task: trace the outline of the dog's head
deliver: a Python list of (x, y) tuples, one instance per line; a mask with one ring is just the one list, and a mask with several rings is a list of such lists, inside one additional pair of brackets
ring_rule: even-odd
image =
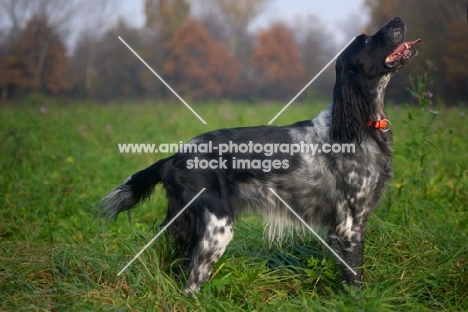
[(356, 75), (363, 75), (363, 77), (371, 78), (380, 77), (395, 73), (417, 55), (417, 51), (414, 47), (421, 39), (408, 42), (404, 42), (406, 31), (405, 23), (398, 17), (396, 17), (385, 25), (376, 33), (372, 36), (368, 36), (364, 34), (357, 37), (345, 50), (338, 58), (336, 64), (336, 70), (337, 74), (343, 74), (344, 70), (347, 74)]
[(372, 36), (360, 35), (341, 53), (336, 62), (336, 82), (334, 87), (331, 135), (335, 141), (361, 141), (363, 134), (370, 131), (367, 126), (370, 121), (386, 118), (383, 107), (383, 99), (386, 87), (392, 76), (418, 54), (414, 46), (422, 40), (418, 39), (410, 42), (404, 42), (406, 27), (400, 18), (396, 17)]

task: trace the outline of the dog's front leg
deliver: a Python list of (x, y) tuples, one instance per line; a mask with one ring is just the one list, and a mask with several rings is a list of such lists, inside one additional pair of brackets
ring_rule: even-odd
[(359, 289), (361, 288), (362, 274), (363, 255), (364, 239), (360, 240), (356, 239), (350, 239), (342, 237), (335, 235), (330, 235), (330, 237), (333, 241), (341, 258), (355, 271), (355, 273), (350, 270), (347, 266), (340, 261), (338, 261), (338, 267), (341, 275), (340, 280), (340, 284), (346, 284), (350, 286), (356, 287)]
[(364, 239), (364, 224), (350, 224), (349, 219), (348, 222), (340, 223), (329, 235), (330, 239), (332, 240), (339, 255), (355, 272), (351, 271), (347, 266), (340, 261), (338, 261), (338, 266), (341, 276), (340, 282), (341, 285), (345, 284), (361, 289), (363, 259)]

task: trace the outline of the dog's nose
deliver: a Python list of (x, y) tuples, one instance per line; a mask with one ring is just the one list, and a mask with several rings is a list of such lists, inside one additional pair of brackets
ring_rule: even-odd
[(396, 24), (401, 23), (401, 19), (399, 17), (395, 17), (393, 20), (394, 23)]

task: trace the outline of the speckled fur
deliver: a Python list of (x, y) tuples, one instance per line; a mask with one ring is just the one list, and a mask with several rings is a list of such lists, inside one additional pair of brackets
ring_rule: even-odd
[[(109, 194), (100, 204), (104, 215), (112, 218), (149, 197), (156, 184), (162, 182), (166, 190), (168, 201), (168, 211), (165, 222), (169, 222), (202, 188), (207, 188), (167, 229), (176, 239), (183, 254), (190, 258), (190, 273), (185, 289), (187, 293), (193, 294), (209, 279), (212, 269), (212, 264), (220, 258), (233, 236), (233, 223), (242, 211), (263, 214), (268, 227), (270, 239), (282, 237), (288, 227), (302, 228), (298, 220), (268, 189), (273, 188), (308, 224), (329, 229), (328, 235), (338, 253), (358, 274), (353, 274), (339, 262), (342, 283), (359, 287), (362, 275), (363, 253), (365, 226), (370, 213), (375, 209), (392, 175), (391, 166), (392, 155), (391, 144), (391, 134), (368, 126), (368, 121), (387, 118), (383, 105), (385, 88), (393, 74), (410, 60), (406, 58), (388, 68), (383, 60), (403, 41), (406, 26), (396, 17), (373, 36), (361, 35), (341, 54), (336, 63), (336, 80), (332, 103), (314, 119), (303, 121), (284, 127), (265, 126), (217, 130), (197, 136), (190, 143), (201, 144), (211, 141), (213, 146), (231, 141), (238, 144), (250, 142), (263, 144), (275, 143), (352, 144), (356, 145), (354, 153), (318, 153), (276, 154), (269, 156), (262, 154), (229, 152), (221, 156), (229, 160), (227, 168), (211, 169), (188, 169), (187, 162), (195, 158), (213, 160), (220, 156), (217, 152), (205, 153), (178, 153), (134, 174), (122, 185)], [(269, 160), (280, 158), (288, 163), (287, 168), (277, 168), (267, 172), (260, 169), (237, 169), (229, 165), (234, 158)], [(414, 56), (417, 52), (411, 51), (409, 55)]]

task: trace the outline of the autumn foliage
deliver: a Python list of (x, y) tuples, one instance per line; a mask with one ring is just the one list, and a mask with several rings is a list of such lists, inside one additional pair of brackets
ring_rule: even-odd
[(238, 61), (234, 57), (225, 47), (211, 38), (206, 30), (197, 21), (193, 20), (175, 32), (171, 40), (166, 43), (164, 47), (164, 64), (161, 72), (169, 84), (179, 92), (194, 99), (208, 98), (213, 99), (217, 99), (231, 96), (238, 85), (239, 69)]
[[(122, 19), (108, 22), (103, 10), (87, 11), (72, 24), (68, 19), (86, 4), (101, 4), (103, 8), (117, 2), (76, 0), (72, 1), (46, 0), (34, 1), (2, 0), (10, 8), (1, 12), (4, 27), (0, 28), (0, 99), (12, 98), (34, 92), (78, 98), (87, 98), (103, 100), (168, 98), (173, 96), (166, 86), (117, 38), (121, 37), (156, 72), (177, 92), (187, 99), (197, 101), (227, 99), (246, 100), (265, 99), (282, 101), (293, 98), (301, 89), (341, 48), (343, 44), (332, 42), (336, 34), (322, 26), (318, 17), (314, 16), (285, 23), (275, 23), (261, 30), (252, 30), (251, 23), (272, 0), (204, 0), (202, 9), (198, 0), (137, 0), (145, 2), (146, 28), (134, 28)], [(407, 89), (410, 75), (426, 74), (432, 78), (433, 84), (429, 86), (436, 99), (441, 99), (448, 104), (466, 102), (468, 97), (467, 44), (468, 29), (465, 18), (460, 21), (460, 12), (466, 12), (464, 1), (418, 0), (365, 0), (370, 19), (365, 32), (372, 33), (395, 16), (400, 16), (408, 27), (407, 41), (423, 38), (423, 43), (418, 45), (419, 56), (391, 81), (386, 96), (396, 101), (406, 101), (410, 98)], [(330, 101), (334, 79), (333, 64), (309, 88), (306, 93)], [(92, 19), (87, 15), (94, 16), (94, 26), (85, 25), (76, 35), (74, 41), (66, 37), (74, 31), (76, 25)]]
[(3, 73), (0, 79), (0, 86), (3, 98), (20, 91), (31, 90), (41, 91), (55, 95), (67, 90), (71, 87), (68, 77), (68, 57), (64, 45), (59, 37), (49, 25), (46, 17), (40, 16), (34, 16), (29, 22), (19, 38), (15, 40), (8, 54), (0, 56), (0, 69)]
[(258, 34), (256, 44), (251, 58), (251, 62), (253, 70), (253, 77), (254, 85), (260, 96), (271, 99), (287, 97), (293, 97), (300, 89), (304, 83), (304, 75), (305, 71), (301, 61), (299, 53), (291, 33), (284, 24), (278, 23)]

